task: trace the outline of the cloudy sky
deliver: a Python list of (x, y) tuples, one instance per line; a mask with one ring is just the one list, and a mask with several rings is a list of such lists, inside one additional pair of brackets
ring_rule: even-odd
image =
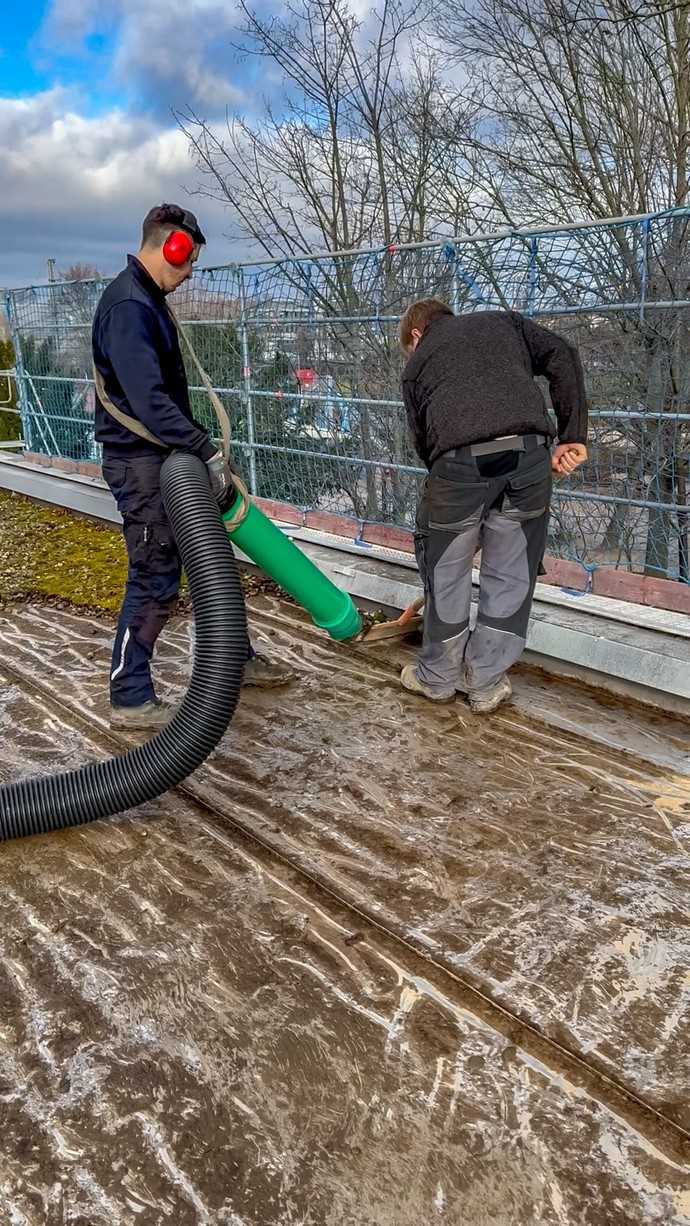
[(237, 252), (225, 236), (231, 225), (221, 206), (190, 196), (198, 181), (185, 141), (172, 119), (171, 109), (190, 105), (208, 119), (224, 115), (226, 107), (250, 115), (265, 84), (253, 62), (239, 63), (230, 45), (236, 18), (232, 0), (74, 0), (9, 0), (0, 29), (0, 219), (4, 240), (0, 249), (0, 287), (46, 282), (49, 256), (62, 268), (74, 263), (93, 263), (106, 273), (118, 271), (126, 251), (135, 249), (141, 218), (150, 206), (165, 199), (188, 204), (198, 215), (209, 240), (205, 263), (230, 261)]

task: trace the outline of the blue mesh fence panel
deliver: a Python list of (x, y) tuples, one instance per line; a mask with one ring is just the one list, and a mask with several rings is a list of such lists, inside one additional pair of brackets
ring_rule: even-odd
[[(606, 565), (688, 580), (688, 468), (690, 444), (690, 253), (687, 209), (668, 214), (551, 230), (498, 234), (397, 248), (259, 262), (197, 271), (175, 296), (176, 312), (231, 416), (236, 460), (254, 494), (308, 509), (324, 510), (362, 520), (411, 527), (421, 468), (410, 444), (400, 398), (399, 318), (411, 299), (439, 295), (458, 311), (517, 308), (560, 332), (581, 349), (592, 411), (589, 464), (555, 490), (549, 551), (589, 566)], [(18, 402), (27, 449), (73, 459), (99, 459), (93, 439), (93, 387), (90, 375), (90, 325), (103, 282), (77, 282), (11, 291), (7, 304), (16, 357)], [(193, 367), (187, 363), (195, 415), (215, 432), (213, 413)]]

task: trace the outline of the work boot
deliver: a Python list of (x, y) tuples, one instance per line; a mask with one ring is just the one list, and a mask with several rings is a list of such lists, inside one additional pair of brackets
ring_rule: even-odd
[(512, 685), (507, 675), (503, 675), (499, 680), (492, 685), (481, 689), (468, 689), (467, 694), (470, 707), (474, 713), (487, 714), (497, 709), (500, 704), (510, 698), (512, 694)]
[(260, 654), (255, 654), (247, 662), (245, 666), (242, 685), (266, 688), (274, 688), (285, 685), (294, 679), (295, 673), (281, 661), (275, 662)]
[(133, 730), (157, 730), (167, 726), (173, 714), (172, 708), (164, 704), (158, 698), (137, 706), (120, 707), (111, 705), (110, 712), (110, 725), (112, 729)]
[(401, 684), (408, 691), (438, 703), (448, 703), (455, 700), (456, 693), (454, 688), (450, 690), (437, 693), (420, 681), (417, 675), (416, 666), (408, 663), (402, 670), (400, 677)]

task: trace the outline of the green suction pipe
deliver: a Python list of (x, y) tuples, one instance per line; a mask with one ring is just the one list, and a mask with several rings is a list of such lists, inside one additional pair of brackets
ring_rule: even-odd
[(361, 618), (349, 594), (336, 587), (258, 507), (252, 503), (246, 517), (233, 528), (232, 523), (242, 504), (242, 498), (239, 494), (233, 505), (224, 512), (223, 517), (231, 539), (255, 564), (294, 598), (311, 616), (314, 624), (326, 631), (334, 640), (341, 641), (355, 637), (362, 629)]

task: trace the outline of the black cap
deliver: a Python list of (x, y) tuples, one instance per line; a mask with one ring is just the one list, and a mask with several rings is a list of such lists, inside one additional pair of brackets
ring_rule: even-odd
[(164, 225), (169, 224), (173, 225), (188, 232), (197, 246), (206, 244), (206, 239), (199, 226), (197, 219), (194, 214), (178, 205), (170, 203), (164, 203), (151, 209), (144, 220), (144, 227), (150, 224)]

